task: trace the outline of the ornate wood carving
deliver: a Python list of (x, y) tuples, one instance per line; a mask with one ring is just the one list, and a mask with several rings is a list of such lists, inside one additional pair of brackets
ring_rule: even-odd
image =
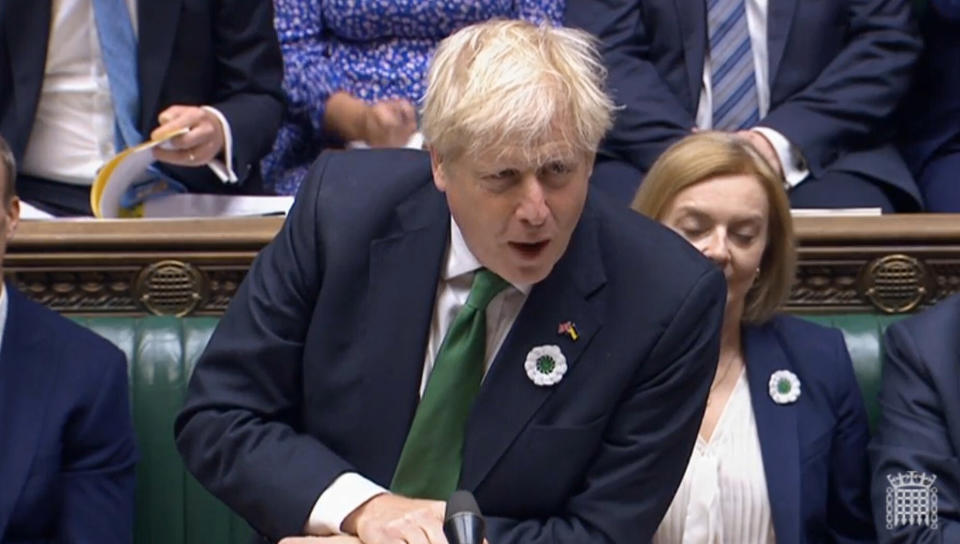
[[(8, 250), (4, 263), (5, 275), (33, 299), (66, 314), (133, 315), (219, 315), (225, 310), (256, 254), (275, 235), (283, 220), (278, 218), (206, 219), (171, 221), (126, 220), (122, 221), (24, 222)], [(932, 304), (960, 290), (960, 218), (952, 215), (916, 215), (846, 218), (798, 218), (795, 222), (798, 239), (799, 261), (797, 279), (785, 309), (794, 312), (911, 312)]]

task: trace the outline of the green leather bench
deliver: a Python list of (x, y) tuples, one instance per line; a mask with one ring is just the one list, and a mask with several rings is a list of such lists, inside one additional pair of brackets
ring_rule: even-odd
[(184, 401), (188, 379), (217, 322), (216, 318), (190, 317), (186, 318), (160, 317), (136, 318), (99, 317), (76, 319), (114, 343), (126, 353), (130, 366), (131, 393), (134, 423), (140, 451), (140, 461), (137, 468), (135, 538), (136, 544), (200, 544), (249, 543), (253, 532), (245, 522), (233, 514), (218, 500), (211, 495), (186, 471), (174, 444), (173, 431), (174, 420)]
[[(125, 352), (129, 361), (134, 423), (138, 437), (141, 457), (137, 472), (137, 498), (135, 540), (136, 544), (212, 544), (249, 542), (252, 530), (202, 487), (184, 468), (173, 442), (173, 421), (183, 402), (188, 379), (217, 322), (216, 318), (190, 317), (185, 318), (159, 317), (135, 318), (100, 317), (76, 319), (113, 342)], [(876, 420), (876, 395), (879, 387), (881, 351), (880, 338), (887, 325), (901, 317), (865, 313), (815, 316), (806, 316), (814, 321), (841, 328), (844, 332), (872, 422)]]

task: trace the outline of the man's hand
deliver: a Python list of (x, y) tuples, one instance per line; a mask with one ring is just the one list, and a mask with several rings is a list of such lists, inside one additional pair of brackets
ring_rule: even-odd
[(361, 544), (361, 541), (357, 538), (353, 536), (335, 536), (319, 537), (310, 536), (306, 537), (288, 537), (281, 540), (278, 544)]
[(382, 494), (372, 498), (352, 512), (343, 522), (341, 529), (347, 533), (357, 535), (364, 544), (398, 543), (417, 544), (448, 544), (442, 529), (445, 503), (440, 501), (412, 499), (390, 494)]
[(151, 139), (156, 139), (185, 127), (190, 128), (188, 133), (171, 139), (167, 144), (173, 149), (164, 149), (166, 145), (153, 148), (154, 157), (159, 161), (182, 166), (199, 166), (207, 164), (224, 149), (224, 130), (217, 116), (207, 110), (197, 106), (187, 106), (175, 105), (164, 110), (159, 116), (160, 125), (151, 134)]
[(782, 178), (783, 170), (779, 157), (769, 140), (760, 133), (752, 130), (741, 130), (735, 134), (744, 139), (752, 145), (767, 161)]
[(375, 103), (367, 107), (363, 116), (363, 128), (364, 140), (372, 147), (404, 147), (417, 129), (415, 109), (411, 103), (402, 99), (392, 99)]
[(361, 541), (357, 537), (342, 535), (337, 536), (315, 537), (316, 536), (298, 537), (288, 537), (281, 540), (278, 544), (361, 544)]

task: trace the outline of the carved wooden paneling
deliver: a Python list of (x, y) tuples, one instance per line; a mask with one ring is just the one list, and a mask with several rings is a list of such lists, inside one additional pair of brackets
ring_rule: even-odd
[[(257, 252), (272, 239), (282, 223), (280, 218), (218, 220), (23, 222), (3, 261), (6, 275), (33, 299), (66, 314), (167, 315), (219, 315), (225, 310)], [(795, 221), (799, 256), (797, 279), (785, 309), (794, 312), (840, 312), (875, 311), (895, 313), (916, 311), (960, 291), (960, 215), (917, 215), (847, 218), (799, 218)]]
[(273, 238), (283, 220), (277, 218), (171, 221), (138, 221), (23, 222), (10, 246), (4, 264), (5, 275), (33, 299), (63, 313), (89, 315), (221, 315), (226, 308), (259, 250)]

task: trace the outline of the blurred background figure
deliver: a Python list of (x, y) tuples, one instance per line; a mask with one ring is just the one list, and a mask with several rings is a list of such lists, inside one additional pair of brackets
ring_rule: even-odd
[(653, 541), (657, 544), (727, 542), (748, 543), (873, 542), (866, 449), (869, 436), (867, 417), (846, 346), (840, 332), (775, 312), (789, 292), (795, 274), (795, 251), (789, 207), (781, 178), (746, 139), (728, 133), (705, 132), (687, 137), (669, 148), (654, 164), (633, 202), (633, 209), (658, 220), (680, 234), (723, 270), (728, 286), (719, 360), (695, 448), (680, 487)]
[(878, 207), (886, 212), (918, 210), (921, 199), (913, 178), (893, 144), (892, 115), (906, 92), (921, 43), (912, 20), (909, 0), (834, 0), (825, 2), (788, 0), (566, 0), (565, 24), (586, 29), (602, 39), (612, 95), (623, 108), (601, 151), (592, 181), (627, 203), (659, 154), (693, 129), (739, 132), (785, 177), (792, 207), (804, 208)]
[(18, 189), (22, 199), (56, 215), (90, 215), (90, 186), (99, 168), (117, 152), (157, 135), (188, 127), (190, 132), (173, 140), (168, 149), (157, 149), (154, 156), (163, 163), (152, 174), (176, 182), (178, 190), (203, 193), (262, 193), (259, 163), (274, 139), (282, 116), (282, 61), (273, 27), (271, 3), (238, 0), (39, 0), (3, 2), (0, 24), (0, 133), (7, 138), (22, 169)]
[(399, 2), (392, 0), (370, 0), (359, 2), (340, 0), (274, 0), (276, 29), (280, 40), (285, 65), (283, 86), (288, 109), (272, 152), (263, 160), (263, 171), (268, 184), (278, 194), (294, 194), (308, 169), (322, 149), (354, 142), (373, 147), (419, 147), (417, 139), (412, 139), (419, 130), (415, 103), (424, 95), (428, 62), (437, 43), (460, 27), (492, 18), (517, 18), (536, 23), (560, 24), (564, 0), (426, 0)]
[(941, 542), (960, 542), (960, 393), (960, 300), (960, 295), (955, 295), (938, 303), (935, 307), (893, 324), (886, 330), (883, 340), (884, 361), (879, 402), (882, 413), (869, 449), (873, 473), (872, 485), (873, 509), (879, 540), (881, 544)]
[(956, 0), (928, 0), (922, 13), (921, 26), (925, 49), (918, 64), (914, 87), (905, 102), (902, 113), (904, 128), (900, 139), (905, 158), (917, 180), (927, 211), (951, 213), (960, 212), (960, 112), (960, 3)]
[[(10, 284), (0, 283), (0, 427), (3, 444), (0, 448), (0, 543), (76, 542), (81, 543), (128, 544), (133, 538), (135, 464), (137, 456), (129, 397), (126, 360), (122, 352), (102, 337), (30, 300)], [(0, 279), (7, 245), (18, 225), (20, 204), (15, 192), (16, 169), (13, 154), (0, 136)]]

